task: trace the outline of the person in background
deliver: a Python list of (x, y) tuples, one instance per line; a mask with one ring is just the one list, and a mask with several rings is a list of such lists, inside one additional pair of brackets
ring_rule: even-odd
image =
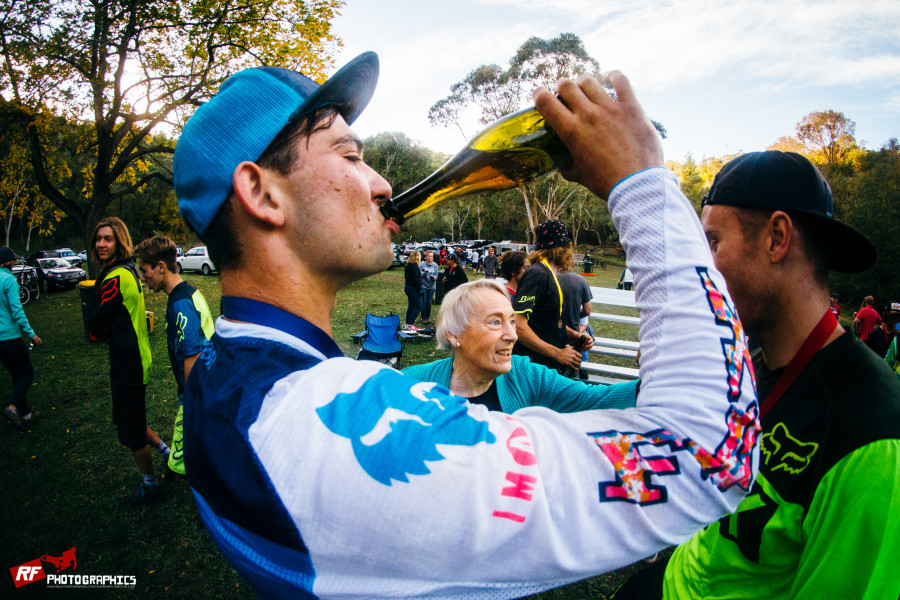
[(670, 557), (637, 574), (614, 595), (614, 600), (643, 599), (695, 600), (710, 599), (761, 600), (841, 598), (894, 599), (900, 590), (900, 509), (900, 383), (883, 362), (838, 323), (829, 305), (828, 270), (856, 274), (874, 265), (877, 255), (873, 244), (860, 233), (835, 219), (831, 190), (819, 170), (803, 155), (769, 151), (741, 155), (727, 163), (715, 178), (702, 209), (702, 223), (715, 262), (733, 295), (734, 306), (748, 330), (756, 331), (762, 352), (755, 364), (763, 430), (758, 481), (735, 513), (714, 523), (677, 548)]
[(201, 292), (183, 280), (177, 270), (176, 261), (176, 244), (165, 236), (156, 236), (140, 242), (134, 251), (141, 280), (155, 293), (162, 291), (168, 295), (165, 324), (168, 353), (177, 388), (178, 407), (173, 434), (173, 440), (167, 466), (173, 472), (179, 475), (185, 475), (183, 444), (183, 396), (185, 381), (204, 346), (214, 332), (214, 323), (207, 303)]
[(444, 296), (457, 287), (467, 282), (468, 278), (464, 268), (458, 263), (459, 255), (455, 253), (449, 253), (447, 257), (447, 266), (443, 274), (444, 282)]
[(519, 284), (514, 305), (518, 339), (513, 351), (517, 354), (528, 356), (532, 362), (554, 368), (562, 372), (571, 369), (578, 370), (582, 360), (581, 351), (589, 349), (592, 345), (577, 332), (566, 326), (563, 315), (564, 309), (564, 296), (556, 274), (560, 271), (571, 270), (574, 265), (572, 241), (564, 224), (553, 218), (542, 223), (536, 229), (536, 250), (528, 257), (532, 265), (524, 274)]
[(92, 341), (108, 341), (109, 349), (113, 421), (116, 426), (119, 442), (131, 451), (143, 479), (141, 485), (126, 497), (133, 504), (153, 503), (162, 499), (162, 489), (155, 474), (149, 442), (167, 461), (170, 449), (146, 423), (146, 387), (149, 381), (151, 362), (144, 298), (138, 273), (132, 257), (132, 241), (126, 225), (118, 217), (108, 217), (97, 224), (92, 233), (93, 244), (90, 250), (93, 259), (101, 265), (94, 287), (98, 300), (96, 312), (87, 325)]
[(427, 382), (435, 382), (472, 403), (485, 405), (488, 409), (510, 413), (531, 406), (544, 406), (558, 412), (571, 412), (603, 408), (627, 408), (635, 405), (639, 383), (635, 381), (612, 386), (594, 385), (573, 381), (561, 375), (555, 370), (531, 363), (527, 357), (512, 355), (512, 348), (517, 338), (514, 315), (508, 294), (502, 284), (495, 280), (481, 279), (459, 286), (444, 298), (438, 316), (437, 347), (452, 352), (449, 358), (403, 369), (403, 373)]
[(483, 259), (483, 270), (485, 277), (490, 278), (497, 277), (498, 260), (495, 254), (495, 248), (489, 247)]
[(884, 359), (888, 366), (896, 373), (898, 378), (900, 378), (900, 352), (898, 352), (898, 339), (900, 339), (900, 335), (895, 335), (889, 347)]
[(433, 251), (427, 251), (425, 254), (425, 261), (420, 265), (422, 292), (422, 307), (421, 314), (423, 324), (431, 324), (431, 309), (433, 304), (435, 292), (435, 288), (438, 276), (438, 267), (433, 259)]
[(508, 251), (499, 258), (500, 276), (506, 280), (505, 288), (510, 295), (512, 303), (514, 304), (519, 282), (530, 265), (527, 254), (522, 251)]
[(882, 320), (876, 326), (868, 335), (864, 343), (880, 358), (884, 358), (891, 342), (891, 332), (886, 322)]
[(419, 329), (415, 326), (415, 321), (422, 310), (422, 277), (420, 267), (420, 254), (418, 250), (414, 250), (410, 253), (409, 258), (404, 270), (404, 292), (408, 299), (408, 306), (405, 318), (405, 323), (402, 327), (402, 331), (410, 331), (414, 332)]
[(473, 275), (479, 273), (481, 266), (481, 253), (476, 249), (472, 249), (472, 257)]
[(617, 289), (631, 290), (633, 286), (634, 278), (633, 274), (629, 268), (625, 267), (621, 272), (620, 279), (617, 285)]
[[(588, 361), (589, 356), (588, 351), (593, 345), (593, 330), (588, 331), (589, 325), (589, 316), (592, 312), (591, 303), (593, 294), (585, 277), (573, 271), (560, 271), (557, 275), (563, 295), (563, 321), (568, 330), (568, 334), (571, 339), (578, 339), (578, 345), (581, 349), (582, 362)], [(567, 370), (566, 374), (570, 376), (587, 376), (580, 370)]]
[(874, 299), (871, 295), (865, 297), (861, 307), (854, 317), (854, 328), (861, 341), (865, 342), (871, 331), (875, 329), (882, 321), (881, 315), (874, 309)]
[(20, 431), (25, 431), (38, 413), (30, 408), (27, 401), (27, 393), (34, 379), (34, 371), (27, 348), (22, 338), (23, 333), (36, 346), (42, 345), (42, 341), (31, 328), (20, 301), (18, 281), (11, 271), (16, 259), (15, 255), (10, 248), (3, 246), (0, 250), (0, 360), (9, 372), (12, 379), (12, 391), (9, 402), (4, 411), (5, 417)]
[(831, 305), (831, 309), (836, 318), (840, 318), (841, 313), (841, 309), (836, 296), (831, 294), (830, 301)]
[(467, 251), (460, 247), (456, 249), (455, 254), (457, 261), (458, 266), (465, 271), (466, 269), (468, 259), (468, 255)]

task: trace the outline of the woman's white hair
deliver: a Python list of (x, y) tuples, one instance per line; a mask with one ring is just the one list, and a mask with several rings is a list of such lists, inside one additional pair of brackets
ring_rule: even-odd
[(447, 349), (454, 350), (450, 343), (449, 336), (460, 336), (468, 326), (472, 316), (478, 307), (477, 290), (485, 290), (494, 291), (503, 295), (509, 301), (510, 296), (504, 285), (495, 279), (479, 279), (459, 286), (445, 295), (441, 303), (437, 319), (436, 338), (436, 344), (439, 349)]

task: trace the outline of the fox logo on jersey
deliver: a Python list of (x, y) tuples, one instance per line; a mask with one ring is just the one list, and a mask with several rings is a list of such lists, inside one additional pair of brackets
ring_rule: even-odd
[(813, 442), (805, 443), (791, 436), (784, 423), (778, 423), (772, 431), (763, 435), (760, 449), (765, 458), (764, 463), (771, 471), (782, 470), (793, 475), (800, 473), (807, 467), (818, 448), (818, 444)]
[(101, 290), (100, 306), (111, 300), (120, 294), (119, 287), (119, 276), (115, 276), (102, 283)]
[(408, 474), (423, 475), (431, 473), (424, 461), (437, 461), (445, 458), (435, 447), (439, 444), (475, 446), (478, 442), (494, 443), (496, 438), (489, 430), (487, 423), (473, 418), (468, 413), (463, 399), (452, 395), (447, 389), (432, 383), (416, 383), (411, 385), (412, 380), (391, 369), (382, 369), (366, 381), (356, 393), (338, 394), (330, 403), (317, 409), (317, 413), (327, 428), (334, 433), (351, 440), (354, 453), (360, 465), (367, 474), (382, 484), (391, 485), (391, 479), (408, 483)]

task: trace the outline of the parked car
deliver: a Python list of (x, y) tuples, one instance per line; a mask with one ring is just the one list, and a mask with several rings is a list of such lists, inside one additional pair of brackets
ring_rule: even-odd
[(86, 263), (88, 260), (88, 254), (87, 250), (83, 250), (77, 254), (81, 262), (81, 264)]
[(28, 256), (25, 262), (31, 266), (35, 266), (34, 263), (37, 259), (46, 258), (60, 258), (60, 253), (55, 250), (46, 250), (42, 251), (37, 251)]
[(217, 269), (209, 257), (206, 246), (198, 246), (191, 249), (182, 256), (176, 258), (177, 264), (177, 269), (179, 273), (186, 271), (199, 271), (207, 276)]
[(38, 258), (31, 262), (25, 261), (36, 270), (40, 288), (44, 292), (62, 289), (72, 289), (81, 281), (86, 280), (86, 274), (84, 270), (70, 265), (64, 258)]
[(56, 250), (59, 252), (60, 258), (63, 258), (73, 266), (80, 267), (82, 262), (81, 258), (74, 251), (69, 248), (60, 248)]

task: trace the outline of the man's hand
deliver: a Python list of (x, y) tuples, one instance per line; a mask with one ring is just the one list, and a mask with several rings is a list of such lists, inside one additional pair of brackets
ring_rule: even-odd
[(42, 344), (42, 340), (35, 334), (31, 339), (35, 346), (41, 346)]
[(568, 346), (558, 349), (556, 356), (556, 361), (565, 366), (568, 366), (574, 369), (579, 369), (582, 362), (581, 353), (572, 346)]
[(561, 100), (544, 87), (534, 90), (533, 97), (537, 108), (550, 126), (559, 136), (573, 155), (574, 165), (561, 172), (566, 178), (580, 183), (602, 198), (608, 198), (611, 190), (619, 181), (634, 173), (648, 168), (664, 166), (661, 138), (639, 104), (626, 77), (618, 71), (613, 71), (606, 77), (615, 89), (618, 100), (613, 101), (595, 78), (581, 75), (577, 80), (561, 79), (556, 86)]

